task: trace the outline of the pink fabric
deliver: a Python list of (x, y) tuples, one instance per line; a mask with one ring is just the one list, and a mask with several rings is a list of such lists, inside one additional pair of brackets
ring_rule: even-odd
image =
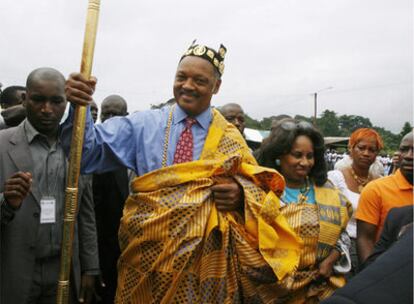
[(192, 131), (191, 133), (191, 128), (197, 121), (193, 118), (187, 117), (185, 127), (181, 134), (178, 142), (177, 145), (174, 157), (174, 164), (189, 162), (193, 160), (193, 149), (194, 145)]

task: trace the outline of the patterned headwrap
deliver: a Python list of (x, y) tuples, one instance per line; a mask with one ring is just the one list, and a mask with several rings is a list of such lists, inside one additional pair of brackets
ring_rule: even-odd
[(180, 60), (180, 61), (184, 58), (188, 56), (194, 56), (202, 58), (210, 62), (222, 77), (224, 70), (224, 58), (227, 51), (226, 47), (221, 44), (219, 48), (218, 52), (211, 48), (204, 45), (195, 44), (196, 40), (195, 39), (188, 49), (183, 55)]

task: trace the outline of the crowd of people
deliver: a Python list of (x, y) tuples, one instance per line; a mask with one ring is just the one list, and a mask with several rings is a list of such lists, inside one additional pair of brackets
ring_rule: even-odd
[[(376, 158), (375, 163), (371, 169), (375, 171), (384, 176), (390, 175), (395, 172), (398, 167), (398, 160), (400, 152), (398, 150), (393, 153), (392, 157), (388, 154), (378, 155)], [(328, 148), (325, 153), (325, 159), (327, 163), (328, 170), (332, 170), (337, 169), (345, 162), (349, 162), (350, 159), (347, 151), (342, 153), (338, 152), (334, 149), (330, 149)]]
[[(99, 87), (95, 78), (87, 79), (77, 72), (66, 78), (54, 68), (37, 68), (28, 75), (26, 85), (7, 87), (0, 96), (0, 196), (1, 208), (0, 293), (1, 303), (55, 303), (60, 269), (68, 160), (74, 123), (74, 106), (87, 106), (87, 118), (84, 138), (71, 268), (70, 303), (346, 303), (413, 303), (413, 267), (413, 132), (405, 134), (393, 159), (379, 157), (384, 143), (375, 129), (357, 128), (350, 137), (346, 157), (326, 148), (321, 132), (311, 123), (288, 118), (273, 122), (269, 135), (255, 151), (244, 140), (245, 116), (241, 105), (232, 102), (216, 109), (210, 102), (219, 91), (224, 71), (225, 46), (217, 50), (193, 43), (179, 60), (173, 84), (174, 98), (159, 109), (128, 113), (127, 101), (119, 95), (110, 95), (103, 100), (99, 109), (92, 96)], [(69, 100), (68, 116), (62, 120)]]

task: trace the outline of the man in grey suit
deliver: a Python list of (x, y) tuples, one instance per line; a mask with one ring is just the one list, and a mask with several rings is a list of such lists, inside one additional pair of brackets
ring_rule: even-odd
[[(55, 303), (59, 271), (63, 221), (65, 184), (67, 161), (58, 138), (59, 123), (65, 110), (67, 102), (64, 89), (65, 79), (61, 73), (51, 68), (39, 68), (30, 73), (27, 80), (27, 92), (24, 102), (28, 118), (18, 126), (0, 132), (0, 191), (1, 213), (1, 264), (0, 291), (1, 303)], [(73, 302), (77, 301), (75, 297), (81, 302), (86, 303), (90, 302), (93, 294), (95, 275), (99, 275), (99, 263), (97, 247), (95, 219), (91, 189), (90, 177), (81, 177), (79, 189), (80, 201), (75, 229), (75, 238), (73, 246), (72, 279), (73, 292), (71, 296)]]

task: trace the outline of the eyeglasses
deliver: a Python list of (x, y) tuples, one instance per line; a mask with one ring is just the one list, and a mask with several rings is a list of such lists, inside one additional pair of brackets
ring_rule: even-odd
[(280, 126), (283, 129), (287, 131), (292, 131), (298, 129), (306, 129), (304, 130), (313, 129), (311, 130), (315, 129), (313, 125), (310, 123), (306, 121), (301, 121), (297, 122), (289, 120), (289, 121), (282, 122)]

